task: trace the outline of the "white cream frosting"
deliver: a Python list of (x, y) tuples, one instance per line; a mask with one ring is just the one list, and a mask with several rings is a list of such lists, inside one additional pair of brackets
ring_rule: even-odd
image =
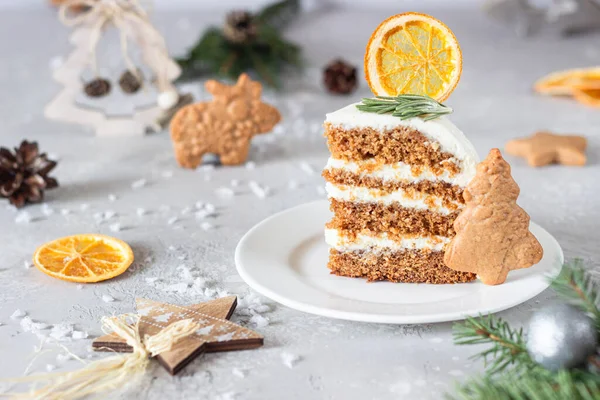
[(443, 116), (432, 120), (426, 121), (418, 117), (405, 120), (395, 117), (390, 114), (379, 114), (364, 112), (357, 109), (355, 103), (334, 112), (326, 115), (326, 123), (346, 129), (369, 128), (382, 132), (403, 126), (415, 129), (432, 141), (439, 143), (441, 151), (452, 154), (461, 164), (461, 168), (466, 177), (473, 177), (475, 173), (475, 168), (479, 160), (476, 150), (462, 132), (447, 118)]
[[(441, 198), (431, 195), (425, 195), (418, 193), (413, 196), (409, 196), (401, 189), (391, 192), (386, 192), (370, 188), (332, 184), (328, 182), (326, 185), (326, 190), (329, 198), (333, 198), (340, 201), (363, 202), (375, 202), (387, 205), (394, 203), (401, 205), (402, 207), (423, 210), (428, 210), (445, 215), (455, 212), (458, 209), (450, 209), (444, 206)], [(459, 209), (463, 206), (458, 203), (453, 202)]]
[(325, 229), (325, 242), (331, 247), (339, 251), (352, 251), (369, 249), (380, 250), (388, 250), (397, 251), (409, 249), (427, 249), (433, 251), (443, 251), (445, 244), (451, 242), (449, 238), (441, 236), (421, 237), (404, 237), (397, 239), (390, 239), (386, 233), (374, 236), (359, 234), (351, 238), (346, 236), (340, 235), (340, 231), (336, 229)]
[[(413, 182), (428, 181), (438, 181), (445, 182), (462, 187), (465, 187), (472, 179), (473, 175), (463, 172), (453, 175), (445, 169), (442, 174), (436, 175), (430, 168), (422, 167), (420, 174), (414, 175), (409, 164), (401, 162), (390, 164), (383, 164), (376, 167), (370, 167), (374, 162), (368, 160), (357, 162), (341, 160), (330, 157), (325, 168), (327, 170), (337, 169), (357, 174), (361, 176), (371, 177), (381, 179), (384, 181), (409, 181)], [(364, 167), (368, 167), (368, 172), (361, 171)]]

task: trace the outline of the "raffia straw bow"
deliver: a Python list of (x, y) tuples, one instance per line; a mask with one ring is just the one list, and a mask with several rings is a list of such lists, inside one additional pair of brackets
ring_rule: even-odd
[(147, 335), (142, 339), (139, 332), (140, 316), (133, 314), (126, 314), (118, 316), (102, 318), (102, 329), (106, 334), (113, 333), (126, 340), (127, 344), (133, 348), (133, 352), (111, 356), (88, 364), (79, 370), (69, 372), (44, 374), (10, 380), (14, 382), (48, 382), (44, 387), (34, 389), (26, 393), (10, 393), (15, 399), (25, 399), (74, 400), (103, 391), (116, 389), (145, 371), (149, 363), (149, 358), (170, 350), (180, 340), (193, 334), (200, 328), (199, 324), (192, 319), (187, 319), (175, 322), (152, 336)]
[[(164, 61), (169, 59), (165, 41), (161, 34), (153, 26), (138, 0), (68, 0), (62, 4), (59, 10), (59, 20), (68, 27), (81, 26), (88, 26), (91, 30), (89, 49), (91, 59), (90, 63), (97, 77), (99, 73), (97, 62), (96, 49), (104, 29), (112, 24), (119, 30), (122, 55), (128, 70), (137, 77), (141, 79), (138, 70), (128, 54), (128, 38), (135, 39), (126, 26), (133, 26), (132, 31), (143, 31), (143, 39), (145, 43), (151, 43), (158, 47), (164, 55)], [(167, 65), (156, 67), (157, 77), (157, 84), (161, 92), (173, 88), (166, 75)], [(81, 6), (88, 8), (86, 12), (74, 15), (68, 11), (74, 6)]]

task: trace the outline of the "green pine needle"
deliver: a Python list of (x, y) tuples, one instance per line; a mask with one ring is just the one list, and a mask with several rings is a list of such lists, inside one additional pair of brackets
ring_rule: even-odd
[(402, 94), (394, 97), (386, 96), (377, 96), (374, 98), (363, 98), (362, 103), (355, 106), (361, 111), (382, 114), (390, 114), (403, 120), (418, 117), (422, 118), (426, 121), (438, 118), (440, 116), (452, 113), (453, 109), (438, 102), (430, 97), (412, 94)]

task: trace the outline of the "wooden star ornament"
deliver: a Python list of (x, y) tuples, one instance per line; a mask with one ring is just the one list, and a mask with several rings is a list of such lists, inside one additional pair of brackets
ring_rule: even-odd
[(505, 147), (506, 152), (512, 155), (525, 158), (530, 166), (537, 167), (555, 163), (571, 166), (582, 166), (586, 164), (587, 159), (585, 153), (587, 146), (587, 139), (582, 136), (561, 135), (553, 134), (549, 132), (538, 132), (531, 137), (513, 140), (509, 141)]
[[(139, 331), (141, 337), (154, 335), (174, 322), (186, 319), (192, 319), (201, 326), (193, 335), (184, 338), (176, 343), (171, 350), (163, 352), (155, 357), (172, 376), (176, 374), (198, 356), (205, 352), (216, 352), (251, 349), (263, 346), (263, 336), (251, 330), (235, 324), (229, 320), (237, 305), (237, 299), (234, 295), (207, 302), (186, 306), (182, 306), (157, 302), (146, 299), (136, 299), (136, 305), (137, 311), (140, 316)], [(115, 334), (109, 334), (97, 338), (93, 343), (94, 350), (99, 351), (132, 352), (132, 348), (120, 337)]]

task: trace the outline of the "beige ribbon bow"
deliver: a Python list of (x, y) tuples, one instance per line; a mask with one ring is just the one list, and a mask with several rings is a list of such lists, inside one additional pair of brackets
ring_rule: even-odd
[(114, 390), (131, 381), (145, 371), (149, 363), (149, 358), (170, 350), (180, 340), (193, 334), (200, 328), (199, 324), (192, 319), (181, 320), (171, 324), (154, 335), (141, 338), (139, 331), (140, 316), (133, 314), (126, 314), (118, 316), (102, 318), (102, 329), (106, 334), (113, 333), (126, 340), (127, 344), (133, 348), (132, 353), (114, 355), (88, 364), (79, 370), (69, 372), (44, 374), (10, 380), (14, 382), (48, 382), (45, 386), (23, 393), (11, 393), (15, 398), (22, 399), (75, 400), (107, 390)]

